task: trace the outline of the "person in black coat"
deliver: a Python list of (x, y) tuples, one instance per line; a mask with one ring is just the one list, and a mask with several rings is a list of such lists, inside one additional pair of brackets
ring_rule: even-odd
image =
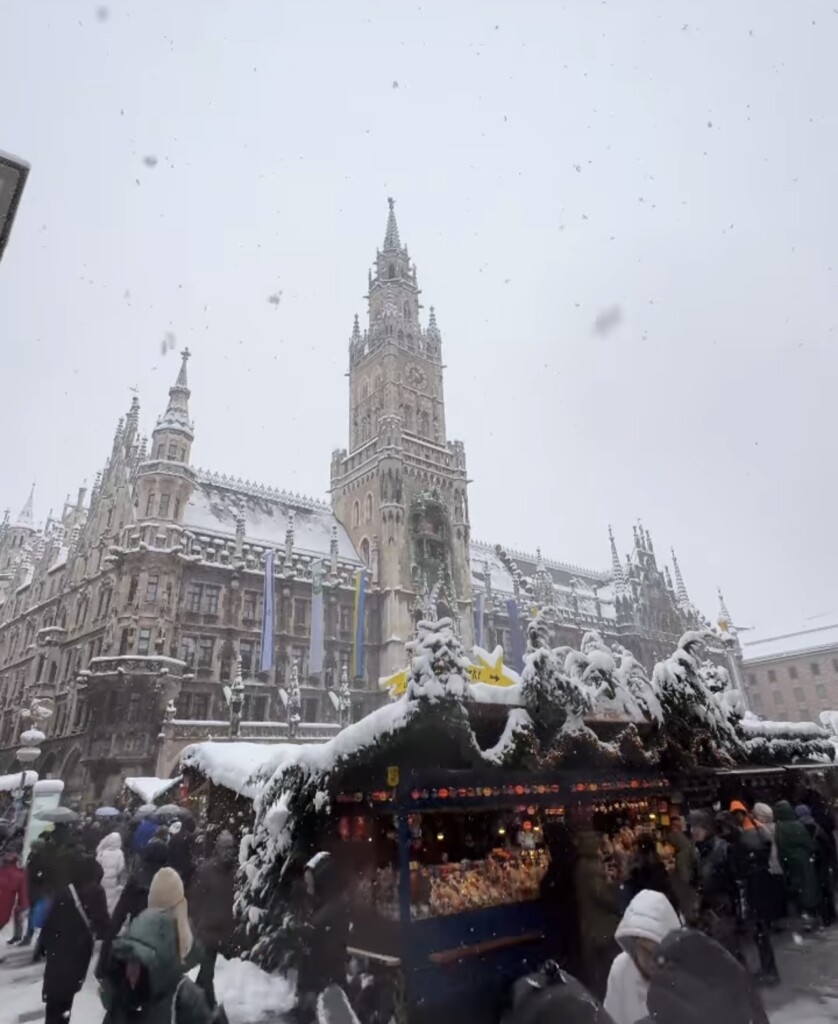
[(651, 890), (656, 891), (667, 897), (675, 910), (679, 910), (668, 872), (657, 850), (654, 838), (648, 835), (641, 835), (637, 842), (636, 854), (631, 863), (628, 877), (625, 886), (628, 903), (643, 890)]
[(67, 1024), (75, 996), (82, 988), (92, 956), (95, 940), (105, 938), (109, 925), (106, 896), (101, 884), (102, 870), (93, 857), (80, 857), (73, 864), (70, 883), (56, 894), (53, 904), (39, 938), (46, 959), (42, 995), (46, 1007), (45, 1024)]
[(547, 938), (550, 955), (573, 975), (580, 973), (582, 966), (579, 953), (580, 943), (580, 929), (579, 910), (575, 882), (576, 865), (579, 857), (572, 833), (564, 824), (550, 823), (545, 827), (544, 837), (550, 858), (549, 865), (540, 885), (540, 899), (548, 915), (549, 924)]
[(105, 970), (113, 941), (119, 934), (125, 924), (129, 923), (147, 908), (149, 889), (156, 872), (168, 865), (168, 851), (166, 843), (158, 839), (151, 839), (143, 849), (139, 863), (129, 876), (112, 913), (108, 930), (101, 948), (96, 970), (96, 978), (101, 978)]
[(742, 923), (752, 927), (760, 961), (760, 980), (765, 984), (778, 984), (779, 978), (770, 933), (770, 924), (773, 908), (773, 886), (770, 870), (771, 844), (770, 836), (753, 826), (749, 829), (738, 828), (731, 835), (730, 853), (733, 873), (741, 894), (740, 909)]
[(195, 869), (194, 837), (195, 823), (191, 816), (173, 822), (168, 828), (168, 866), (172, 867), (180, 876), (185, 889), (189, 888)]
[(305, 944), (307, 948), (298, 965), (298, 1019), (313, 1019), (317, 996), (331, 984), (345, 987), (347, 971), (347, 949), (349, 933), (349, 911), (344, 882), (330, 854), (326, 852), (319, 852), (305, 866), (304, 881), (309, 901), (309, 918)]

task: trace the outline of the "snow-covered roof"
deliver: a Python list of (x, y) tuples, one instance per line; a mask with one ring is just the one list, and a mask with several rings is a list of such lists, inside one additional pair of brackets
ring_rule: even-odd
[(250, 799), (257, 796), (263, 785), (256, 777), (268, 776), (279, 767), (292, 760), (304, 747), (297, 744), (280, 743), (274, 744), (239, 742), (206, 741), (188, 746), (181, 753), (180, 767), (195, 769), (215, 783)]
[(778, 722), (763, 720), (745, 715), (741, 722), (741, 728), (746, 737), (760, 737), (777, 738), (782, 737), (798, 739), (828, 739), (828, 733), (825, 729), (813, 722), (792, 722), (782, 721)]
[(164, 779), (153, 777), (129, 777), (124, 779), (124, 786), (141, 799), (143, 803), (149, 804), (154, 802), (159, 797), (171, 789), (180, 781), (180, 777), (172, 779)]
[(18, 772), (0, 776), (0, 792), (12, 792), (20, 787), (23, 779), (25, 786), (33, 786), (38, 780), (38, 773), (30, 770), (25, 772)]
[[(610, 575), (547, 559), (541, 561), (552, 580), (555, 593), (555, 604), (557, 608), (570, 608), (572, 593), (571, 580), (575, 580), (575, 594), (580, 613), (593, 618), (615, 619), (616, 613), (613, 605), (614, 595)], [(512, 597), (514, 593), (514, 580), (493, 547), (479, 542), (473, 542), (470, 546), (472, 585), (475, 592), (485, 591), (486, 575), (488, 570), (493, 593)], [(537, 557), (511, 550), (507, 552), (518, 566), (531, 585), (537, 566)], [(599, 597), (599, 614), (597, 610), (596, 597)]]
[(739, 637), (743, 652), (744, 662), (748, 664), (765, 659), (774, 659), (782, 657), (792, 657), (805, 653), (838, 648), (838, 613), (830, 613), (811, 617), (794, 629), (785, 628), (771, 630), (757, 629), (751, 631), (740, 630)]
[(290, 512), (294, 511), (294, 551), (328, 557), (330, 553), (332, 527), (337, 526), (338, 556), (341, 560), (360, 564), (360, 560), (347, 533), (329, 508), (324, 504), (286, 493), (227, 479), (217, 475), (201, 472), (184, 513), (184, 526), (196, 532), (235, 537), (237, 517), (240, 513), (244, 515), (245, 541), (279, 549), (284, 548)]

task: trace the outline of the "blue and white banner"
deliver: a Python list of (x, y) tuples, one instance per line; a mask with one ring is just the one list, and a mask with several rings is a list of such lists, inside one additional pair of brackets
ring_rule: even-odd
[(476, 645), (480, 647), (484, 647), (484, 621), (485, 599), (485, 593), (479, 592), (476, 597), (474, 611), (474, 640)]
[(356, 584), (354, 614), (354, 631), (353, 654), (354, 674), (356, 678), (364, 678), (364, 641), (365, 605), (367, 582), (365, 570), (358, 570), (356, 576)]
[(260, 668), (262, 672), (268, 672), (273, 668), (274, 648), (274, 551), (272, 550), (266, 554), (265, 563), (261, 646), (261, 661)]
[(510, 631), (510, 651), (507, 661), (515, 671), (523, 670), (525, 648), (524, 643), (524, 636), (517, 601), (510, 598), (507, 602), (507, 609)]
[(322, 587), (323, 570), (321, 562), (312, 567), (312, 588), (311, 621), (309, 656), (309, 675), (320, 675), (323, 669), (324, 655), (324, 607)]

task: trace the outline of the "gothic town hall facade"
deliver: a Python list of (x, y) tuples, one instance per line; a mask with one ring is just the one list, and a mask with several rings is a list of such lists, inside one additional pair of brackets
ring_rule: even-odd
[[(348, 350), (350, 410), (348, 444), (331, 455), (331, 504), (194, 468), (187, 352), (149, 439), (141, 434), (138, 398), (117, 425), (111, 450), (88, 496), (83, 487), (59, 515), (38, 526), (33, 493), (15, 518), (6, 513), (0, 528), (0, 773), (16, 771), (22, 710), (37, 696), (55, 702), (37, 771), (64, 779), (69, 797), (100, 802), (116, 798), (124, 777), (170, 774), (185, 743), (229, 733), (228, 689), (239, 671), (244, 688), (240, 737), (268, 741), (287, 737), (286, 707), (291, 673), (300, 681), (301, 715), (298, 740), (322, 739), (339, 729), (338, 688), (348, 678), (354, 719), (383, 701), (378, 681), (404, 664), (404, 644), (419, 617), (451, 615), (467, 648), (475, 642), (475, 607), (484, 648), (510, 647), (510, 602), (517, 601), (525, 615), (537, 604), (556, 609), (554, 644), (578, 645), (584, 631), (597, 628), (607, 642), (624, 644), (648, 667), (676, 643), (684, 629), (700, 624), (673, 556), (674, 583), (642, 525), (634, 525), (631, 552), (622, 560), (611, 536), (609, 568), (597, 571), (472, 540), (465, 445), (447, 438), (441, 336), (433, 307), (422, 324), (416, 271), (401, 240), (391, 200), (384, 240), (369, 277), (367, 326), (355, 319)], [(265, 557), (274, 551), (274, 650), (271, 670), (262, 673), (260, 645)], [(310, 672), (309, 650), (313, 586), (323, 591), (322, 670)], [(356, 580), (362, 568), (366, 576), (362, 673), (357, 674), (353, 651)]]

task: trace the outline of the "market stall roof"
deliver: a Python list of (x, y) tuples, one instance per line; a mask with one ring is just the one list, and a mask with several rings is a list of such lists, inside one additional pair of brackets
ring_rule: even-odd
[(24, 786), (33, 786), (38, 780), (38, 772), (30, 771), (7, 774), (9, 775), (0, 776), (0, 792), (12, 792), (21, 787), (22, 781)]
[(152, 803), (159, 797), (167, 792), (181, 781), (181, 776), (175, 778), (165, 779), (154, 777), (129, 777), (124, 780), (124, 787), (140, 798), (143, 803)]
[(244, 742), (206, 741), (185, 747), (181, 755), (180, 768), (195, 770), (213, 782), (249, 799), (256, 797), (273, 771), (292, 760), (303, 747), (297, 744), (268, 744)]

